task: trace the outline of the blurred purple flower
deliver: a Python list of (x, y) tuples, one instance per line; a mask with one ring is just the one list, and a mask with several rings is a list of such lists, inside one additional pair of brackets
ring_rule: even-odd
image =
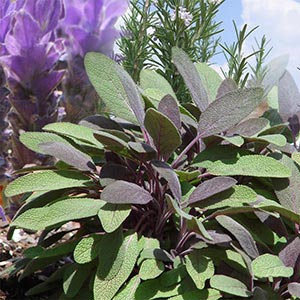
[(118, 18), (125, 12), (128, 7), (128, 0), (65, 0), (65, 17), (61, 22), (60, 27), (62, 28), (62, 32), (69, 38), (69, 51), (72, 56), (79, 55), (83, 57), (87, 52), (94, 51), (110, 55), (112, 51), (115, 39), (119, 37), (119, 32), (114, 26)]
[(110, 56), (113, 54), (113, 46), (114, 42), (119, 36), (119, 31), (114, 27), (117, 20), (126, 10), (128, 6), (128, 0), (64, 0), (65, 6), (65, 18), (61, 20), (59, 27), (58, 34), (66, 39), (66, 55), (64, 58), (67, 62), (68, 70), (65, 78), (63, 82), (63, 94), (62, 101), (66, 111), (65, 121), (77, 122), (86, 116), (97, 113), (99, 105), (99, 97), (90, 83), (84, 68), (83, 58), (86, 53), (91, 51), (100, 52)]
[[(21, 145), (18, 141), (19, 132), (22, 130), (28, 131), (35, 130), (39, 130), (46, 124), (57, 121), (57, 106), (58, 98), (54, 91), (63, 78), (64, 71), (56, 70), (56, 65), (64, 50), (63, 39), (55, 39), (55, 29), (63, 13), (62, 0), (17, 0), (11, 4), (7, 1), (1, 7), (5, 18), (9, 18), (9, 22), (6, 29), (2, 31), (4, 41), (1, 48), (0, 62), (5, 72), (8, 87), (10, 91), (9, 100), (13, 108), (9, 114), (9, 118), (13, 131), (13, 152), (18, 155), (16, 167), (22, 167), (25, 163), (32, 162), (32, 158), (24, 149), (20, 149)], [(27, 154), (28, 158), (24, 158)]]

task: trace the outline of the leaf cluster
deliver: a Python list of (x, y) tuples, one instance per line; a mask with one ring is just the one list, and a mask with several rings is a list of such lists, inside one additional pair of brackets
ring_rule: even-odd
[[(141, 74), (141, 86), (137, 87), (132, 78), (118, 65), (103, 55), (90, 52), (84, 59), (89, 78), (111, 113), (110, 118), (98, 115), (88, 117), (78, 125), (67, 123), (48, 124), (41, 133), (24, 132), (20, 140), (30, 149), (56, 158), (57, 163), (49, 169), (33, 168), (21, 171), (27, 174), (15, 180), (5, 190), (6, 196), (23, 195), (23, 205), (11, 223), (10, 236), (16, 227), (42, 232), (38, 245), (26, 250), (22, 259), (6, 272), (19, 275), (21, 280), (44, 267), (59, 264), (58, 268), (42, 283), (29, 289), (26, 295), (31, 296), (50, 290), (55, 292), (54, 297), (61, 299), (173, 299), (285, 299), (299, 296), (299, 225), (300, 221), (299, 190), (300, 174), (295, 152), (289, 150), (292, 137), (286, 122), (272, 126), (267, 118), (246, 118), (264, 99), (264, 90), (260, 88), (238, 88), (229, 80), (221, 81), (209, 67), (191, 63), (183, 51), (176, 47), (172, 49), (172, 60), (190, 92), (193, 104), (180, 105), (170, 86), (157, 72), (148, 70)], [(63, 225), (72, 220), (74, 227), (67, 231)]]

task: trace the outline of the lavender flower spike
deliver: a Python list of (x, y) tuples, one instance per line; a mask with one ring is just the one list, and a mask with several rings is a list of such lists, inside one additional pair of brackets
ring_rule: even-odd
[(109, 56), (112, 55), (114, 41), (119, 37), (119, 33), (114, 26), (117, 20), (126, 10), (128, 6), (128, 0), (65, 0), (65, 16), (60, 25), (60, 35), (67, 39), (67, 53), (65, 58), (68, 65), (68, 72), (63, 84), (63, 102), (66, 109), (66, 116), (65, 120), (76, 122), (89, 115), (96, 113), (98, 109), (99, 98), (89, 81), (83, 65), (83, 58), (87, 52), (93, 51), (103, 53)]
[(61, 40), (55, 40), (53, 30), (57, 25), (59, 18), (62, 14), (63, 10), (60, 0), (54, 0), (50, 2), (45, 0), (18, 0), (14, 3), (19, 9), (11, 14), (9, 29), (5, 36), (3, 56), (0, 56), (0, 64), (2, 65), (6, 75), (8, 86), (10, 90), (9, 100), (14, 110), (9, 114), (9, 118), (13, 131), (12, 142), (13, 140), (13, 151), (15, 155), (15, 161), (14, 168), (21, 168), (24, 164), (33, 162), (31, 155), (18, 141), (19, 131), (28, 131), (39, 130), (46, 124), (57, 121), (57, 104), (58, 100), (54, 90), (61, 81), (65, 72), (55, 70), (57, 62), (62, 54), (63, 49)]

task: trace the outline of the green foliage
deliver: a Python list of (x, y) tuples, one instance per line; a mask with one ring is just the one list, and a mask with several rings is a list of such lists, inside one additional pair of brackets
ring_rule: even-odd
[[(20, 280), (48, 265), (52, 266), (63, 261), (65, 266), (56, 271), (41, 284), (28, 290), (28, 295), (54, 290), (60, 291), (62, 299), (182, 299), (263, 299), (297, 297), (299, 290), (298, 260), (300, 253), (298, 233), (300, 221), (298, 194), (300, 174), (296, 150), (286, 152), (296, 128), (262, 118), (244, 119), (264, 100), (265, 92), (262, 88), (239, 88), (227, 79), (216, 88), (216, 77), (203, 65), (192, 74), (183, 69), (190, 64), (182, 51), (174, 47), (175, 62), (195, 100), (194, 104), (180, 105), (168, 85), (153, 71), (142, 72), (144, 91), (140, 90), (123, 70), (112, 61), (92, 52), (86, 57), (86, 64), (91, 80), (107, 102), (110, 113), (117, 116), (91, 116), (82, 121), (80, 125), (61, 123), (47, 125), (41, 133), (23, 133), (23, 144), (40, 153), (53, 155), (57, 162), (54, 166), (22, 170), (29, 173), (9, 184), (5, 192), (8, 197), (22, 195), (24, 203), (11, 224), (10, 235), (16, 227), (42, 232), (38, 244), (25, 252), (25, 261), (14, 263), (21, 274)], [(76, 222), (70, 238), (59, 235), (63, 225), (70, 221)], [(153, 88), (149, 85), (152, 78), (156, 85), (158, 98), (148, 99), (143, 92)], [(208, 97), (203, 101), (202, 94)]]

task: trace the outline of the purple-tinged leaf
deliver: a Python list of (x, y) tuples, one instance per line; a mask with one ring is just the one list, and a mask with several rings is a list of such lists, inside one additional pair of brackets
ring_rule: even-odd
[(158, 111), (159, 111), (170, 119), (174, 124), (179, 131), (181, 127), (181, 124), (180, 111), (176, 100), (170, 95), (167, 95), (163, 97), (163, 99), (159, 102), (158, 107)]
[(208, 232), (204, 226), (202, 221), (196, 218), (197, 217), (192, 217), (192, 219), (187, 219), (186, 223), (187, 227), (190, 231), (194, 232), (202, 237), (207, 240), (213, 241), (213, 239)]
[(154, 170), (158, 172), (159, 175), (165, 179), (168, 183), (170, 189), (174, 197), (177, 201), (180, 201), (182, 194), (180, 183), (176, 173), (175, 172), (167, 163), (161, 161), (155, 160), (151, 161), (151, 163)]
[(216, 219), (220, 225), (230, 232), (237, 240), (246, 253), (253, 258), (255, 258), (260, 255), (259, 254), (256, 244), (253, 238), (249, 232), (241, 225), (230, 217), (224, 215), (222, 216), (217, 216)]
[(288, 119), (294, 115), (300, 115), (300, 93), (296, 83), (291, 74), (287, 71), (286, 71), (279, 81), (278, 88), (279, 110), (280, 116), (282, 117), (283, 121), (288, 121)]
[(147, 110), (144, 123), (146, 129), (152, 138), (158, 152), (161, 156), (168, 158), (176, 149), (181, 143), (181, 137), (176, 127), (170, 119), (154, 109), (151, 108)]
[(207, 108), (201, 115), (199, 123), (199, 128), (200, 134), (202, 138), (217, 134), (227, 130), (241, 121), (251, 113), (263, 100), (263, 90), (259, 88), (251, 88), (249, 89), (240, 89), (229, 93), (211, 103)]
[(109, 203), (120, 204), (137, 204), (142, 205), (146, 204), (152, 200), (152, 197), (150, 193), (136, 184), (120, 180), (121, 181), (116, 181), (110, 184), (103, 189), (101, 196), (101, 200)]
[(145, 143), (133, 142), (129, 142), (128, 144), (129, 148), (133, 151), (135, 156), (139, 157), (140, 160), (149, 160), (157, 158), (157, 153), (155, 149), (154, 149), (149, 145)]
[(297, 298), (300, 298), (300, 283), (296, 282), (291, 282), (293, 283), (289, 283), (288, 286), (288, 290), (291, 295)]
[(218, 90), (216, 98), (220, 98), (224, 96), (228, 93), (234, 91), (238, 89), (238, 87), (234, 80), (230, 78), (226, 78), (221, 84)]
[(193, 192), (189, 198), (188, 200), (189, 204), (197, 202), (212, 196), (220, 192), (222, 192), (228, 189), (236, 184), (237, 182), (236, 180), (230, 177), (216, 177), (205, 181), (198, 186)]
[(286, 266), (295, 268), (300, 255), (300, 238), (298, 237), (296, 237), (291, 241), (280, 251), (279, 256), (279, 257), (284, 264)]
[(84, 153), (71, 146), (61, 142), (57, 142), (53, 141), (55, 142), (48, 142), (39, 144), (39, 148), (41, 148), (42, 152), (49, 155), (53, 156), (58, 159), (74, 167), (79, 170), (84, 171), (88, 171), (95, 170), (96, 168), (93, 162), (91, 157)]
[(231, 136), (237, 134), (243, 136), (251, 137), (261, 131), (269, 124), (269, 120), (268, 120), (264, 118), (251, 118), (236, 125), (230, 128), (226, 133), (227, 136)]
[(126, 153), (127, 147), (127, 143), (122, 139), (108, 132), (100, 131), (96, 131), (98, 132), (94, 132), (94, 136), (96, 140), (100, 141), (107, 149), (118, 152), (123, 151), (125, 151)]
[(201, 80), (198, 72), (195, 66), (191, 61), (186, 53), (181, 49), (173, 46), (172, 51), (172, 60), (182, 77), (183, 77), (184, 81), (190, 92), (193, 100), (197, 105), (202, 112), (207, 108), (209, 101), (208, 95)]
[(112, 130), (116, 130), (123, 131), (123, 129), (118, 123), (111, 119), (107, 117), (100, 115), (93, 115), (85, 118), (79, 122), (79, 125), (85, 126), (94, 130), (107, 129)]
[(212, 237), (213, 241), (206, 241), (206, 243), (220, 245), (220, 244), (224, 245), (225, 244), (229, 245), (230, 242), (232, 242), (232, 238), (227, 234), (224, 233), (219, 230), (207, 230), (208, 234)]
[(129, 175), (130, 177), (130, 172), (126, 166), (111, 162), (108, 162), (101, 167), (100, 176), (100, 182), (102, 186), (106, 186), (111, 183), (118, 180), (123, 180), (128, 179)]
[(272, 179), (274, 187), (275, 193), (281, 205), (286, 208), (300, 215), (300, 192), (299, 194), (300, 186), (300, 171), (296, 163), (292, 159), (285, 155), (282, 155), (279, 161), (285, 166), (291, 170), (292, 176), (288, 178), (284, 179)]

